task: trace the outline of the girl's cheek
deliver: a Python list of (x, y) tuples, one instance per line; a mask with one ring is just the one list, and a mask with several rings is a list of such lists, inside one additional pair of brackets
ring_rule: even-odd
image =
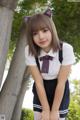
[(34, 40), (34, 43), (37, 44), (37, 40)]
[(35, 42), (37, 40), (37, 36), (34, 36), (33, 39)]

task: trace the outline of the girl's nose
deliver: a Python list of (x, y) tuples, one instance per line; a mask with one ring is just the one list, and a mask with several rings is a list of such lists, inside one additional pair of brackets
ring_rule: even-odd
[(44, 34), (40, 31), (39, 32), (39, 39), (43, 39), (44, 38)]

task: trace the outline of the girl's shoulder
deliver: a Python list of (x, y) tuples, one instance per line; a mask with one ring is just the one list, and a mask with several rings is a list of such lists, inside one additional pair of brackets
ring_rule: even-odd
[(25, 51), (28, 52), (29, 52), (29, 45), (26, 45), (25, 47)]
[(70, 44), (66, 42), (63, 42), (63, 50), (66, 50), (67, 52), (72, 49), (73, 51), (73, 46)]
[(69, 43), (65, 42), (63, 42), (63, 46), (67, 47), (71, 47), (73, 46)]
[(25, 48), (25, 54), (28, 56), (32, 56), (29, 51), (29, 45), (26, 45)]
[(28, 44), (25, 48), (25, 61), (26, 65), (36, 65), (35, 57), (30, 54), (29, 53), (29, 46)]
[(62, 47), (63, 53), (63, 60), (62, 64), (65, 65), (71, 64), (75, 63), (75, 58), (73, 48), (71, 44), (64, 42), (63, 43), (63, 49)]

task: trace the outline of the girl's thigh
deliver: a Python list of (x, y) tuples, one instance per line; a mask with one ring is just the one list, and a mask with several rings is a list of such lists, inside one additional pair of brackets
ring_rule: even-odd
[(41, 120), (41, 113), (36, 111), (34, 111), (34, 120)]

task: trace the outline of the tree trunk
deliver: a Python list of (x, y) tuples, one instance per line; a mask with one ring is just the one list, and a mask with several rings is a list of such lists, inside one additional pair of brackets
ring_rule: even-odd
[(13, 10), (16, 8), (17, 4), (17, 1), (19, 0), (0, 0), (0, 5), (10, 9)]
[(20, 91), (23, 78), (24, 72), (26, 67), (25, 63), (24, 50), (26, 44), (26, 40), (25, 37), (21, 37), (17, 44), (15, 52), (12, 60), (8, 74), (8, 75), (4, 84), (2, 90), (0, 94), (0, 114), (3, 114), (5, 116), (6, 120), (11, 120), (13, 111), (16, 103), (17, 99), (18, 96)]
[[(22, 103), (24, 94), (26, 89), (25, 85), (27, 85), (28, 84), (24, 81), (22, 82), (23, 78), (23, 75), (26, 67), (24, 58), (24, 50), (26, 43), (24, 37), (21, 36), (20, 41), (18, 41), (14, 55), (12, 60), (8, 74), (5, 82), (3, 86), (2, 90), (0, 94), (0, 120), (1, 118), (1, 114), (6, 120), (17, 119), (13, 116), (18, 112), (19, 113), (19, 117), (20, 119), (21, 107)], [(10, 36), (11, 32), (11, 29), (13, 17), (14, 12), (12, 11), (14, 10), (16, 6), (17, 0), (0, 0), (0, 31), (0, 84), (1, 84), (5, 66), (9, 45)], [(20, 99), (19, 104), (18, 106), (17, 102), (18, 104), (18, 99)], [(22, 94), (19, 93), (21, 92)], [(26, 84), (24, 84), (25, 82)], [(22, 84), (22, 86), (20, 85)]]
[(30, 86), (31, 82), (32, 81), (28, 78), (30, 78), (28, 73), (28, 69), (27, 71), (28, 67), (26, 70), (26, 71), (23, 78), (21, 89), (19, 93), (17, 101), (13, 112), (12, 119), (10, 120), (20, 120), (22, 109), (22, 105), (24, 97), (26, 90), (28, 90)]
[[(5, 63), (6, 63), (7, 56), (9, 45), (10, 38), (11, 32), (12, 23), (13, 17), (13, 12), (14, 14), (13, 10), (14, 10), (16, 6), (17, 0), (13, 1), (15, 0), (0, 0), (0, 87), (1, 85), (2, 79), (5, 67)], [(9, 9), (10, 8), (12, 9)]]
[(4, 7), (0, 7), (0, 86), (1, 84), (4, 70), (7, 57), (8, 50), (9, 46), (10, 37), (11, 31), (12, 22), (13, 16), (13, 11), (10, 10)]

